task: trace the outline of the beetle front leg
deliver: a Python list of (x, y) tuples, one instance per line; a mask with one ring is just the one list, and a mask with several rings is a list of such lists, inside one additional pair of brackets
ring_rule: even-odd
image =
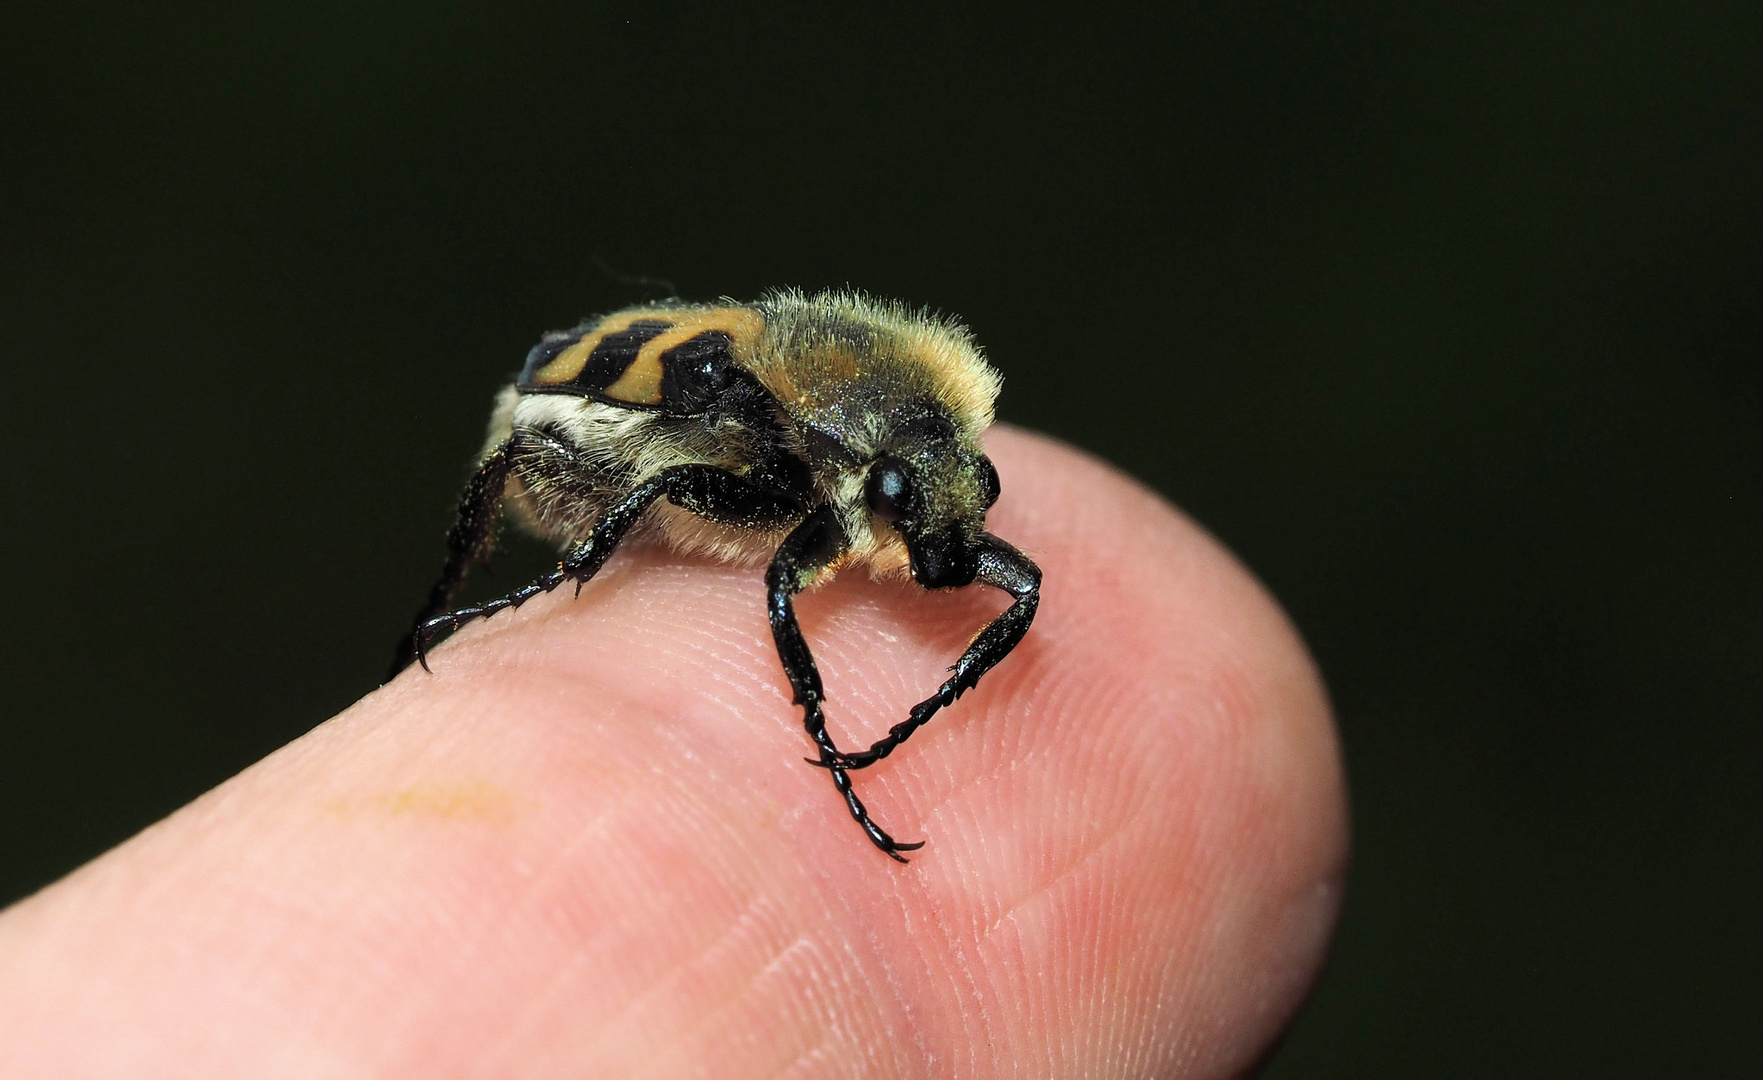
[(1016, 601), (983, 630), (951, 669), (953, 674), (932, 696), (911, 709), (908, 718), (890, 729), (889, 733), (866, 750), (851, 754), (822, 754), (822, 763), (826, 768), (862, 769), (886, 757), (942, 708), (948, 706), (1016, 647), (1031, 625), (1038, 607), (1041, 570), (1017, 549), (991, 534), (983, 535), (979, 574), (976, 580), (1009, 592)]
[(809, 762), (827, 768), (852, 817), (879, 849), (898, 862), (908, 861), (899, 853), (923, 847), (923, 842), (899, 843), (872, 821), (867, 810), (854, 791), (846, 768), (839, 763), (844, 758), (827, 731), (822, 704), (824, 693), (819, 673), (793, 610), (793, 595), (803, 590), (845, 553), (847, 540), (830, 506), (821, 506), (792, 531), (779, 548), (767, 572), (768, 614), (781, 663), (793, 689), (793, 701), (804, 709), (804, 728), (819, 750), (820, 758)]

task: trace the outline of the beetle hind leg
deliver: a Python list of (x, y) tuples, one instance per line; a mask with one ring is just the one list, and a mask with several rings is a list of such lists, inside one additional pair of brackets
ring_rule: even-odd
[(496, 599), (437, 615), (420, 622), (413, 635), (412, 646), (416, 660), (427, 670), (426, 653), (429, 646), (437, 637), (452, 632), (477, 619), (488, 618), (502, 611), (518, 607), (535, 596), (552, 591), (566, 581), (575, 580), (577, 591), (599, 571), (628, 531), (656, 499), (667, 492), (672, 474), (683, 470), (667, 470), (639, 485), (604, 512), (596, 522), (587, 539), (569, 551), (558, 568), (532, 583)]
[(533, 597), (553, 590), (571, 577), (563, 569), (546, 574), (534, 583), (524, 586), (504, 596), (483, 603), (462, 608), (420, 622), (412, 636), (415, 661), (426, 671), (431, 671), (426, 658), (428, 648), (436, 638), (449, 633), (477, 619), (488, 618), (504, 610), (518, 607)]
[(504, 442), (486, 455), (464, 490), (457, 509), (455, 522), (447, 535), (448, 559), (425, 604), (413, 620), (410, 630), (399, 642), (387, 676), (388, 681), (414, 661), (421, 661), (427, 643), (437, 631), (430, 631), (425, 640), (424, 629), (436, 621), (435, 617), (446, 611), (474, 565), (486, 565), (494, 546), (494, 534), (510, 465), (511, 442)]

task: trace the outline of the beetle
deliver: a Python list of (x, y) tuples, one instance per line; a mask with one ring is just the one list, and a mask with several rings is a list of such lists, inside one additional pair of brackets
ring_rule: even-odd
[[(806, 760), (827, 770), (851, 815), (875, 846), (897, 861), (923, 843), (899, 843), (871, 819), (849, 775), (886, 757), (1018, 646), (1036, 616), (1042, 572), (1029, 557), (985, 530), (985, 516), (1000, 494), (999, 474), (979, 446), (1002, 382), (963, 324), (852, 291), (777, 290), (750, 304), (669, 301), (626, 308), (542, 337), (515, 380), (497, 398), (484, 451), (459, 503), (442, 573), (397, 651), (391, 675), (416, 662), (428, 669), (427, 651), (438, 637), (573, 581), (577, 595), (624, 539), (643, 539), (728, 561), (764, 565), (768, 619), (782, 666), (819, 756)], [(858, 564), (879, 578), (909, 578), (925, 589), (952, 589), (979, 583), (1007, 591), (1013, 603), (977, 634), (937, 691), (864, 751), (841, 751), (827, 731), (822, 681), (793, 609), (794, 595)], [(565, 552), (557, 569), (503, 597), (455, 609), (450, 606), (473, 565), (488, 563), (502, 514)]]

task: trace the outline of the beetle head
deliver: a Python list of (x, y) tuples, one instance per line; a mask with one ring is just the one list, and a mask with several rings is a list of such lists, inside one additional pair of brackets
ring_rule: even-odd
[(977, 577), (986, 510), (999, 498), (998, 474), (989, 459), (951, 424), (939, 418), (925, 418), (899, 428), (869, 467), (865, 491), (870, 510), (900, 533), (909, 552), (912, 575), (925, 588), (959, 587), (972, 583)]

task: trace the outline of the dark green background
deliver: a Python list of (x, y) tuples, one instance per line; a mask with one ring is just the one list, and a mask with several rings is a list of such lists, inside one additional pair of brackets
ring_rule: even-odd
[(1703, 1076), (1757, 1066), (1760, 938), (1763, 387), (1763, 122), (1757, 5), (1293, 3), (951, 17), (926, 4), (712, 15), (672, 5), (303, 3), (11, 7), (0, 40), (0, 313), (5, 360), (5, 719), (0, 724), (0, 900), (42, 885), (318, 722), (375, 685), (390, 644), (435, 570), (450, 507), (495, 389), (539, 333), (635, 296), (598, 266), (666, 278), (691, 297), (848, 283), (963, 314), (1008, 376), (1002, 414), (1098, 452), (1168, 494), (1236, 548), (1291, 610), (1319, 658), (1338, 705), (1353, 789), (1357, 857), (1337, 948), (1313, 1002), (1274, 1061), (1270, 1076)]

